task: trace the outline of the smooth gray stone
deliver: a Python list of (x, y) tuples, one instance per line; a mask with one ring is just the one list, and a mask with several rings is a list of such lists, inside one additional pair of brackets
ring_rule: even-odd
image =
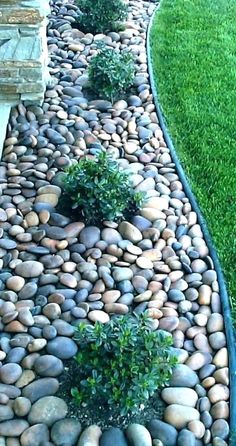
[(46, 425), (44, 424), (34, 424), (36, 425), (30, 427), (24, 431), (20, 439), (21, 443), (22, 446), (38, 446), (45, 445), (49, 439), (49, 431)]
[(199, 379), (196, 373), (187, 366), (183, 364), (178, 364), (173, 370), (172, 376), (170, 381), (169, 384), (170, 387), (188, 387), (193, 388), (199, 381)]
[(129, 425), (126, 431), (126, 435), (130, 444), (130, 446), (152, 446), (152, 441), (151, 436), (148, 430), (142, 425), (135, 423)]
[(14, 418), (14, 413), (10, 406), (1, 404), (0, 407), (0, 422), (12, 419)]
[(48, 342), (47, 346), (46, 348), (48, 353), (57, 357), (60, 359), (69, 359), (73, 357), (77, 352), (78, 348), (76, 344), (73, 340), (63, 336), (60, 336)]
[(152, 419), (147, 425), (147, 427), (153, 439), (158, 439), (162, 441), (164, 446), (176, 446), (177, 437), (178, 435), (178, 431), (172, 426), (158, 419)]
[(51, 426), (57, 421), (66, 417), (68, 411), (67, 404), (60, 398), (53, 396), (49, 396), (42, 398), (35, 402), (32, 407), (28, 416), (28, 420), (30, 424), (34, 424), (41, 423), (48, 425), (46, 426)]
[(128, 446), (128, 444), (124, 434), (122, 430), (118, 428), (111, 427), (105, 431), (100, 439), (99, 446)]
[(18, 437), (29, 427), (29, 423), (27, 421), (18, 419), (13, 419), (15, 420), (10, 420), (4, 421), (0, 423), (0, 436), (7, 437), (9, 436), (14, 437)]
[(186, 429), (184, 429), (179, 432), (177, 443), (177, 446), (195, 446), (195, 438), (194, 434), (190, 431)]
[(33, 403), (43, 397), (50, 396), (54, 395), (57, 391), (59, 387), (59, 383), (57, 379), (53, 378), (42, 378), (35, 381), (34, 381), (23, 388), (22, 395), (27, 398)]
[(36, 359), (36, 360), (34, 364), (34, 368), (37, 374), (43, 377), (55, 377), (61, 374), (63, 370), (63, 364), (61, 360), (55, 356), (51, 355), (43, 355)]
[(60, 446), (65, 444), (67, 446), (74, 446), (78, 440), (79, 435), (81, 431), (81, 425), (79, 421), (75, 419), (65, 418), (65, 419), (57, 421), (53, 426), (51, 430), (51, 438), (54, 443), (56, 446)]

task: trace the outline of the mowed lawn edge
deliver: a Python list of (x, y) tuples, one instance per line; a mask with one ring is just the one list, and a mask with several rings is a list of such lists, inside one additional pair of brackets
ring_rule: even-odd
[(236, 2), (232, 0), (220, 0), (216, 2), (209, 0), (180, 0), (176, 2), (169, 0), (163, 0), (155, 15), (150, 35), (153, 70), (160, 103), (173, 142), (208, 225), (224, 271), (234, 314), (234, 322), (236, 319), (236, 151)]

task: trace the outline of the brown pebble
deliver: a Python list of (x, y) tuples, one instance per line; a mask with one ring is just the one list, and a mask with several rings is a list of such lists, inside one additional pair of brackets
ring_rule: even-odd
[(220, 401), (227, 401), (229, 398), (229, 388), (226, 386), (222, 384), (216, 384), (208, 390), (208, 397), (212, 404), (214, 404)]
[(102, 300), (105, 304), (108, 304), (113, 303), (117, 301), (121, 295), (121, 292), (118, 290), (110, 290), (112, 291), (107, 291), (103, 293)]
[(119, 314), (127, 314), (129, 310), (128, 306), (124, 304), (118, 303), (106, 303), (104, 307), (105, 311), (110, 314), (110, 313)]

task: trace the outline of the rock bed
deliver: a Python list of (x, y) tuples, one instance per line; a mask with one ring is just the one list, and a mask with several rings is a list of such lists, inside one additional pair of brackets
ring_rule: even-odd
[[(129, 1), (130, 11), (125, 31), (93, 36), (72, 28), (77, 9), (74, 4), (56, 0), (51, 2), (52, 12), (49, 18), (48, 45), (51, 57), (50, 70), (56, 85), (48, 87), (42, 107), (20, 105), (12, 111), (0, 171), (1, 186), (0, 211), (0, 446), (46, 446), (55, 445), (74, 446), (109, 446), (113, 443), (119, 446), (175, 446), (226, 445), (229, 432), (229, 385), (227, 352), (217, 276), (197, 218), (183, 190), (157, 120), (148, 78), (145, 43), (147, 27), (155, 6), (153, 2)], [(102, 432), (99, 426), (94, 425), (84, 429), (76, 419), (67, 417), (67, 403), (56, 396), (64, 361), (73, 357), (79, 348), (73, 339), (74, 327), (80, 321), (107, 322), (113, 314), (125, 314), (134, 309), (139, 313), (147, 311), (152, 318), (154, 327), (172, 333), (175, 351), (179, 359), (179, 364), (174, 371), (170, 386), (162, 391), (162, 397), (167, 405), (163, 421), (153, 419), (146, 427), (139, 424), (130, 425), (125, 433), (114, 427)], [(147, 200), (142, 211), (129, 222), (116, 223), (106, 222), (102, 229), (71, 220), (56, 209), (61, 193), (61, 180), (63, 168), (86, 153), (93, 156), (103, 147), (115, 157), (122, 168), (131, 172), (134, 189), (147, 192)], [(135, 89), (127, 97), (112, 104), (107, 101), (89, 97), (86, 92), (88, 80), (86, 71), (90, 58), (96, 51), (96, 44), (100, 39), (113, 48), (129, 48), (136, 57)]]

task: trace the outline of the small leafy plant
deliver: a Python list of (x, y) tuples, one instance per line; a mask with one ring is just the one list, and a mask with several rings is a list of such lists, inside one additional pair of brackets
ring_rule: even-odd
[(107, 155), (106, 152), (100, 152), (99, 156), (94, 158), (82, 158), (79, 162), (68, 167), (65, 172), (64, 183), (66, 194), (72, 202), (72, 208), (78, 210), (82, 215), (86, 223), (100, 224), (103, 220), (118, 220), (123, 216), (127, 218), (138, 210), (142, 203), (143, 199), (143, 193), (137, 192), (135, 193), (131, 187), (129, 175), (119, 169), (117, 162)]
[(119, 23), (126, 19), (128, 11), (127, 5), (121, 0), (80, 0), (77, 2), (81, 13), (78, 18), (78, 23), (82, 30), (86, 32), (99, 33), (104, 33), (109, 31), (116, 30)]
[(119, 52), (113, 49), (100, 44), (98, 52), (95, 56), (91, 58), (88, 72), (89, 74), (89, 79), (91, 87), (99, 96), (113, 101), (119, 98), (133, 84), (135, 73), (134, 59), (131, 53), (123, 51)]
[(116, 317), (106, 324), (96, 322), (94, 326), (81, 323), (76, 330), (75, 338), (79, 344), (79, 351), (75, 358), (79, 369), (84, 374), (78, 386), (72, 389), (72, 393), (78, 404), (95, 398), (109, 405), (117, 407), (121, 415), (138, 412), (144, 403), (154, 394), (156, 390), (166, 385), (171, 377), (172, 371), (177, 362), (176, 357), (171, 353), (172, 337), (165, 334), (160, 330), (152, 331), (150, 320), (145, 314), (141, 316), (131, 315)]

